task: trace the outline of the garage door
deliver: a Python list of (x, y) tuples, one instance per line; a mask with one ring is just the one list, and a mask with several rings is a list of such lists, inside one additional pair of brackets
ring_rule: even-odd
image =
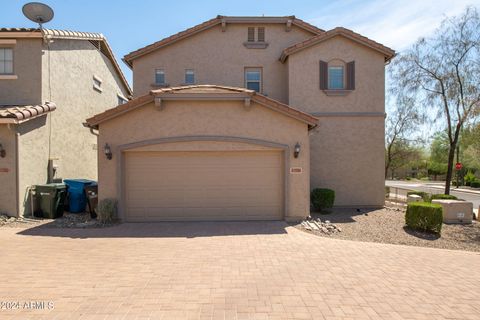
[(226, 152), (125, 152), (125, 176), (126, 220), (131, 221), (205, 220), (275, 220), (283, 218), (284, 187), (283, 176), (283, 157), (281, 151), (257, 151), (241, 152), (230, 151)]

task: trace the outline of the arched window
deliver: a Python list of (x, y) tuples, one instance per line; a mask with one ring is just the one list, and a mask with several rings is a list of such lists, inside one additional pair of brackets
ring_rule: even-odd
[(333, 59), (328, 62), (320, 61), (320, 89), (328, 91), (343, 90), (355, 90), (355, 62), (353, 61), (346, 63), (339, 59)]

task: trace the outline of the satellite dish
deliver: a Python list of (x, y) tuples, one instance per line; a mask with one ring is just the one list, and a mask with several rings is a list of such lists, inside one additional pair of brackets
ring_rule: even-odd
[(22, 9), (23, 14), (30, 20), (37, 23), (41, 25), (48, 22), (52, 20), (54, 16), (53, 10), (47, 5), (42, 3), (36, 2), (31, 2), (24, 5)]

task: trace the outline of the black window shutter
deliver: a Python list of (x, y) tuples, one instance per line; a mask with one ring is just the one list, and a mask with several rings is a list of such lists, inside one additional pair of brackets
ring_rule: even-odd
[(327, 90), (328, 88), (328, 63), (324, 61), (320, 61), (320, 89), (323, 90)]
[(355, 90), (355, 61), (350, 61), (352, 62), (347, 63), (346, 67), (347, 67), (346, 73), (347, 79), (347, 90)]

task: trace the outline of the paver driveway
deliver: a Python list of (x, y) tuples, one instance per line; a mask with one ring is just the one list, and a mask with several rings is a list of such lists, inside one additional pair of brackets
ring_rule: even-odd
[(480, 319), (480, 255), (476, 253), (346, 241), (317, 237), (302, 232), (282, 222), (254, 222), (250, 223), (177, 223), (127, 224), (105, 229), (75, 230), (36, 228), (26, 229), (0, 228), (0, 301), (54, 301), (54, 310), (0, 310), (0, 319), (48, 318), (53, 319), (319, 319)]

